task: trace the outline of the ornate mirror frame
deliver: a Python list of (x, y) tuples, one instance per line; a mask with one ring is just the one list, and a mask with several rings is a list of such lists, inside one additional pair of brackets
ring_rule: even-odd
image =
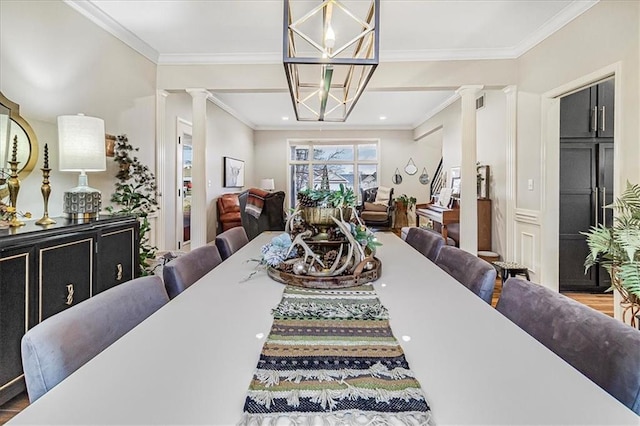
[[(1, 104), (10, 109), (10, 118), (13, 124), (16, 124), (22, 131), (28, 142), (28, 155), (27, 160), (19, 165), (18, 175), (21, 180), (27, 177), (35, 167), (38, 159), (38, 142), (35, 133), (29, 124), (19, 115), (19, 105), (6, 98), (0, 91), (0, 104)], [(10, 138), (12, 142), (16, 132), (12, 129)], [(20, 144), (22, 135), (18, 135)], [(24, 144), (21, 144), (18, 149), (21, 150)]]

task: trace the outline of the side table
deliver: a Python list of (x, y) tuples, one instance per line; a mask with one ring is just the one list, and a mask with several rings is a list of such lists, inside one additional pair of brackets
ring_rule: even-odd
[(501, 277), (503, 285), (509, 276), (514, 277), (519, 274), (525, 276), (527, 280), (530, 280), (528, 268), (525, 266), (514, 262), (494, 261), (492, 263)]

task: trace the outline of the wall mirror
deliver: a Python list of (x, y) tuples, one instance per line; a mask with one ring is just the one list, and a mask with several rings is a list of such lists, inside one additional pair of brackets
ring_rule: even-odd
[(9, 100), (0, 91), (0, 170), (8, 174), (10, 165), (6, 162), (11, 159), (13, 142), (15, 136), (17, 136), (17, 155), (19, 180), (25, 179), (34, 168), (38, 158), (38, 143), (34, 132), (30, 125), (19, 115), (19, 105)]

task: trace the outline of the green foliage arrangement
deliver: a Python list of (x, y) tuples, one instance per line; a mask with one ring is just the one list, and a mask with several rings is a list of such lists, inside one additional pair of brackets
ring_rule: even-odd
[(394, 201), (405, 205), (407, 209), (410, 209), (417, 204), (417, 199), (414, 197), (410, 197), (405, 194), (401, 194), (401, 195), (395, 198)]
[(340, 184), (338, 190), (316, 189), (307, 188), (298, 192), (297, 197), (298, 200), (303, 207), (331, 207), (336, 208), (353, 207), (356, 203), (356, 197), (353, 189)]
[(619, 290), (623, 297), (630, 298), (633, 303), (637, 305), (640, 298), (640, 185), (627, 183), (626, 188), (619, 198), (611, 205), (605, 207), (615, 210), (613, 227), (609, 228), (600, 224), (581, 234), (586, 235), (590, 252), (585, 261), (585, 270), (598, 264), (604, 267), (611, 276), (612, 286)]
[(116, 208), (110, 206), (106, 208), (109, 213), (116, 215), (133, 215), (137, 217), (140, 223), (139, 242), (140, 247), (139, 262), (138, 266), (140, 275), (148, 275), (152, 273), (150, 264), (155, 258), (158, 248), (151, 245), (149, 236), (150, 226), (148, 215), (158, 210), (157, 198), (158, 194), (156, 179), (149, 167), (141, 163), (136, 156), (131, 155), (140, 149), (135, 148), (129, 143), (126, 135), (119, 135), (116, 139), (114, 150), (114, 161), (119, 164), (119, 170), (116, 176), (115, 192), (111, 195), (111, 202), (117, 204)]

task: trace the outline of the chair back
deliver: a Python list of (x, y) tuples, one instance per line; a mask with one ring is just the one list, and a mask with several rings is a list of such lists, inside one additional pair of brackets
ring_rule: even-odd
[(217, 248), (214, 244), (209, 244), (197, 248), (168, 262), (163, 268), (163, 277), (168, 296), (172, 299), (185, 290), (195, 282), (222, 262), (220, 254)]
[(432, 232), (416, 227), (412, 227), (407, 231), (406, 242), (426, 257), (433, 262), (435, 262), (441, 249), (444, 244), (444, 240), (442, 236), (436, 233)]
[(361, 190), (362, 200), (362, 204), (359, 210), (359, 215), (361, 219), (366, 225), (376, 227), (391, 227), (392, 223), (392, 209), (394, 197), (393, 198), (394, 189), (390, 187), (389, 199), (387, 205), (374, 204), (378, 191), (378, 187)]
[(48, 318), (28, 331), (23, 337), (21, 343), (21, 356), (30, 403), (35, 401), (83, 365), (117, 340), (169, 301), (160, 276), (150, 276), (135, 279), (116, 286)]
[(507, 280), (503, 287), (496, 309), (529, 334), (633, 411), (640, 416), (640, 331), (576, 301), (540, 285), (518, 278), (512, 277)]
[(497, 273), (494, 267), (487, 262), (465, 251), (453, 246), (443, 246), (440, 251), (436, 260), (436, 264), (442, 269), (458, 281), (464, 285), (486, 302), (490, 304), (492, 299)]
[(242, 225), (246, 233), (249, 240), (252, 240), (264, 231), (271, 230), (276, 230), (283, 231), (285, 228), (285, 222), (284, 205), (285, 193), (282, 191), (270, 192), (264, 197), (264, 201), (260, 215), (256, 218), (247, 212), (247, 205), (249, 194), (249, 189), (239, 194), (239, 200)]
[(235, 227), (237, 228), (232, 228), (216, 236), (215, 240), (215, 244), (223, 261), (225, 260), (249, 242), (246, 232), (243, 227)]

